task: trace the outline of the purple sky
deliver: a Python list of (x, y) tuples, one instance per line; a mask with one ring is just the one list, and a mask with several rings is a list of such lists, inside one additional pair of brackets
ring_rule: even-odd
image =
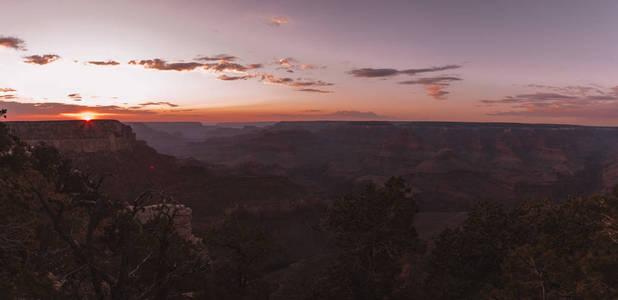
[(74, 118), (86, 110), (99, 117), (127, 120), (201, 121), (205, 122), (228, 121), (338, 119), (477, 121), (564, 123), (618, 126), (618, 1), (459, 1), (291, 1), (48, 1), (0, 0), (0, 107), (9, 108), (9, 120)]

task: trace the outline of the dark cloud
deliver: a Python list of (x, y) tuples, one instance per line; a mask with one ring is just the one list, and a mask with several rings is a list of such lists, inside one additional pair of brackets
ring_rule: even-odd
[(572, 96), (555, 93), (534, 93), (532, 94), (520, 94), (513, 96), (508, 96), (501, 99), (495, 100), (481, 100), (482, 103), (489, 104), (518, 104), (538, 106), (544, 106), (557, 101), (562, 103), (573, 102), (564, 100), (574, 100), (578, 101), (583, 100), (576, 96)]
[(179, 105), (170, 102), (160, 101), (158, 102), (149, 102), (138, 104), (140, 107), (151, 106), (163, 106), (174, 107), (178, 107)]
[(461, 68), (461, 66), (459, 65), (447, 65), (445, 66), (435, 67), (416, 69), (409, 69), (400, 71), (400, 73), (410, 75), (414, 75), (420, 73), (432, 72), (449, 70)]
[(11, 88), (0, 88), (0, 92), (2, 93), (15, 92), (16, 92), (16, 90)]
[(459, 65), (445, 65), (445, 66), (425, 68), (400, 70), (391, 68), (367, 68), (353, 69), (347, 73), (353, 76), (358, 77), (372, 78), (379, 77), (388, 77), (403, 74), (409, 75), (413, 75), (421, 73), (442, 71), (447, 70), (456, 69), (462, 67)]
[(11, 100), (19, 98), (14, 94), (7, 94), (5, 95), (0, 95), (0, 99), (5, 100)]
[(364, 77), (368, 78), (377, 77), (382, 77), (393, 76), (401, 73), (397, 69), (385, 68), (376, 69), (372, 68), (363, 68), (359, 69), (353, 69), (347, 73), (355, 77)]
[(235, 56), (230, 55), (226, 54), (218, 54), (220, 55), (210, 56), (200, 56), (196, 58), (196, 60), (203, 61), (228, 61), (228, 62), (232, 61), (236, 61), (238, 58)]
[(71, 93), (73, 94), (69, 94), (66, 96), (75, 101), (82, 101), (82, 98), (80, 94), (78, 93)]
[(26, 60), (24, 60), (25, 63), (41, 65), (45, 65), (51, 63), (60, 59), (60, 55), (51, 54), (48, 54), (44, 55), (35, 55), (22, 57)]
[(87, 64), (101, 66), (112, 66), (119, 65), (120, 63), (116, 61), (110, 60), (106, 61), (88, 61)]
[(204, 64), (195, 62), (182, 62), (168, 63), (164, 60), (156, 58), (158, 59), (142, 60), (138, 61), (134, 60), (127, 62), (132, 65), (140, 65), (147, 69), (161, 70), (166, 71), (170, 70), (173, 71), (190, 71), (205, 65)]
[(614, 88), (605, 88), (597, 86), (568, 86), (560, 87), (534, 84), (526, 86), (531, 88), (543, 90), (549, 90), (552, 92), (539, 92), (513, 95), (494, 100), (481, 100), (480, 102), (488, 106), (506, 106), (509, 110), (493, 112), (489, 115), (503, 116), (507, 115), (520, 116), (536, 116), (540, 117), (544, 116), (559, 117), (607, 117), (612, 116), (618, 119), (618, 89)]
[(290, 23), (287, 17), (282, 15), (278, 15), (276, 16), (271, 16), (269, 19), (269, 24), (273, 26), (279, 26)]
[(416, 80), (412, 80), (399, 82), (399, 84), (412, 85), (418, 84), (423, 85), (429, 85), (446, 83), (454, 81), (458, 81), (462, 80), (461, 78), (452, 76), (437, 76), (439, 77), (421, 78)]
[(530, 84), (525, 86), (532, 88), (552, 91), (558, 93), (562, 93), (572, 95), (577, 95), (584, 96), (592, 94), (603, 94), (605, 93), (600, 87), (596, 86), (565, 86), (563, 87), (546, 85), (536, 84)]
[(28, 49), (25, 48), (25, 42), (19, 38), (13, 37), (0, 36), (0, 47), (12, 48), (13, 49), (20, 50), (24, 51)]
[(305, 92), (322, 93), (334, 93), (331, 91), (323, 90), (308, 88), (304, 88), (302, 89), (297, 89), (297, 91)]

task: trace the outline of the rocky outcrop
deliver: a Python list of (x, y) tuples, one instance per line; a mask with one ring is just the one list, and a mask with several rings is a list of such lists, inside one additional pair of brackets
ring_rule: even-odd
[(174, 223), (174, 227), (179, 236), (191, 241), (198, 241), (199, 239), (192, 234), (192, 227), (191, 223), (192, 219), (192, 209), (186, 206), (179, 204), (156, 204), (146, 206), (136, 214), (136, 219), (142, 223), (146, 223), (160, 216), (168, 216), (172, 218)]
[(9, 127), (11, 133), (27, 143), (32, 145), (40, 143), (44, 143), (55, 147), (61, 152), (66, 153), (70, 152), (83, 153), (88, 153), (101, 151), (110, 152), (114, 152), (124, 150), (131, 150), (136, 142), (135, 136), (130, 127), (115, 120), (93, 120), (89, 121), (73, 120), (66, 121), (17, 121), (4, 123)]

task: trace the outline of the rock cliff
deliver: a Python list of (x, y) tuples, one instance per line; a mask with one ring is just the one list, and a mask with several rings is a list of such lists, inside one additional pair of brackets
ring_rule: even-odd
[(55, 147), (61, 152), (65, 153), (69, 152), (88, 153), (101, 151), (108, 152), (113, 152), (132, 149), (136, 141), (135, 136), (130, 127), (115, 120), (94, 120), (90, 121), (72, 120), (66, 121), (22, 121), (6, 122), (12, 134), (16, 135), (21, 139), (29, 144), (33, 144), (44, 143)]

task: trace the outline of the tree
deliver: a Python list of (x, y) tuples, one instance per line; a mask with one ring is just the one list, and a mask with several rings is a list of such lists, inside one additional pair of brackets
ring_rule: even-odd
[(339, 254), (335, 262), (317, 283), (318, 287), (312, 297), (326, 299), (388, 299), (394, 297), (403, 285), (402, 266), (406, 255), (422, 253), (425, 249), (414, 228), (414, 216), (417, 211), (416, 204), (402, 178), (393, 177), (380, 188), (369, 186), (359, 194), (346, 196), (335, 201), (326, 216), (325, 227), (333, 232)]
[(618, 282), (614, 273), (618, 266), (618, 244), (615, 239), (618, 202), (617, 195), (573, 198), (562, 204), (558, 204), (551, 201), (530, 201), (507, 213), (499, 206), (487, 203), (480, 203), (474, 207), (461, 227), (443, 232), (438, 239), (430, 257), (426, 288), (429, 294), (436, 299), (615, 299), (618, 295)]
[(500, 204), (487, 202), (479, 202), (471, 210), (468, 217), (460, 227), (455, 229), (447, 229), (439, 235), (435, 242), (435, 246), (429, 258), (426, 285), (427, 292), (435, 299), (477, 299), (480, 291), (484, 285), (493, 281), (498, 277), (502, 261), (514, 238), (510, 233), (511, 221), (509, 216)]
[[(58, 295), (53, 288), (53, 282), (47, 276), (47, 262), (51, 257), (50, 253), (42, 248), (42, 244), (39, 238), (41, 228), (45, 228), (45, 222), (39, 218), (37, 213), (38, 207), (32, 199), (32, 195), (28, 189), (26, 172), (30, 164), (30, 159), (27, 146), (9, 133), (7, 125), (0, 123), (0, 266), (0, 294), (9, 299), (16, 298), (32, 298), (57, 299)], [(0, 117), (4, 116), (7, 110), (0, 110)]]
[(500, 282), (485, 291), (488, 298), (515, 299), (615, 299), (618, 295), (616, 272), (618, 268), (618, 244), (614, 238), (615, 223), (611, 222), (618, 217), (618, 193), (612, 196), (601, 196), (574, 198), (561, 205), (557, 205), (548, 201), (526, 203), (516, 211), (519, 232), (523, 238), (519, 244), (509, 250), (501, 267)]
[(201, 241), (180, 236), (176, 227), (176, 221), (181, 207), (165, 195), (149, 191), (128, 202), (108, 197), (100, 191), (102, 179), (95, 180), (72, 167), (70, 161), (63, 158), (56, 149), (44, 145), (28, 146), (9, 134), (6, 126), (0, 124), (0, 255), (3, 267), (0, 271), (0, 292), (9, 298), (80, 299), (172, 299), (184, 292), (193, 291), (205, 273), (209, 261)]
[(206, 299), (268, 299), (272, 289), (268, 282), (263, 278), (269, 262), (275, 250), (273, 240), (266, 230), (254, 227), (250, 227), (242, 223), (236, 215), (229, 215), (213, 226), (204, 237), (213, 261), (211, 271), (207, 277), (206, 287), (207, 295)]

